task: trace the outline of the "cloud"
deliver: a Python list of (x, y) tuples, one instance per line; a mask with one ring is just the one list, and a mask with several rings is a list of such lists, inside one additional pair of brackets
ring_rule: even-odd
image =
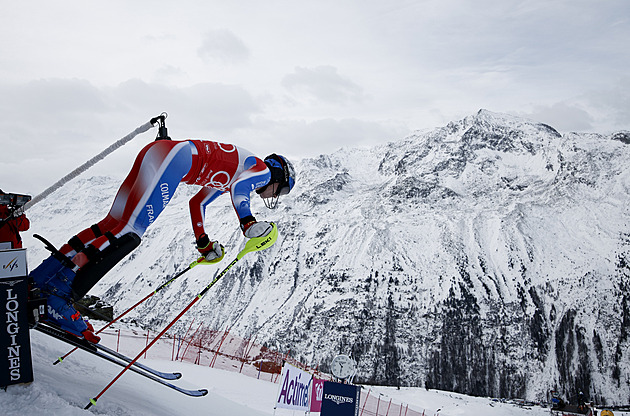
[(234, 129), (248, 127), (251, 123), (251, 116), (260, 111), (259, 106), (249, 92), (240, 86), (215, 83), (201, 83), (188, 87), (180, 88), (149, 83), (139, 80), (131, 80), (121, 84), (112, 91), (119, 103), (137, 112), (148, 109), (158, 113), (165, 111), (172, 115), (177, 115), (177, 119), (185, 126), (187, 131), (228, 133)]
[(599, 115), (598, 120), (599, 120), (597, 128), (609, 130), (614, 129), (630, 129), (630, 77), (626, 76), (612, 83), (611, 88), (604, 88), (599, 91), (591, 91), (580, 97), (587, 105), (595, 109)]
[(155, 70), (155, 82), (168, 82), (172, 80), (175, 80), (186, 75), (184, 71), (179, 67), (174, 66), (169, 64), (167, 64)]
[(620, 130), (628, 130), (630, 125), (630, 77), (626, 77), (611, 83), (613, 87), (607, 86), (597, 90), (593, 89), (566, 100), (549, 105), (539, 105), (534, 107), (532, 111), (518, 114), (550, 125), (560, 131), (585, 132), (596, 132), (604, 134)]
[(213, 30), (206, 33), (202, 41), (202, 45), (197, 50), (198, 54), (204, 61), (219, 60), (229, 64), (233, 64), (246, 61), (250, 56), (250, 52), (248, 48), (242, 40), (229, 30)]
[(355, 118), (346, 118), (338, 120), (330, 118), (324, 118), (312, 121), (256, 119), (251, 129), (239, 133), (236, 137), (240, 144), (256, 153), (265, 154), (275, 152), (296, 158), (311, 157), (331, 153), (342, 147), (349, 148), (371, 146), (399, 138), (409, 133), (409, 129), (405, 126), (390, 122), (368, 121)]
[(529, 118), (535, 121), (547, 124), (560, 131), (573, 131), (577, 132), (584, 131), (589, 131), (593, 129), (594, 118), (591, 114), (579, 106), (564, 102), (560, 102), (547, 106), (540, 105), (535, 107), (533, 111), (526, 113), (521, 113), (522, 116)]
[(308, 96), (321, 101), (329, 103), (343, 104), (350, 101), (358, 102), (364, 99), (363, 89), (349, 79), (341, 76), (333, 66), (319, 66), (314, 68), (310, 68), (296, 67), (294, 72), (285, 76), (282, 81), (282, 86), (297, 95)]
[[(99, 88), (84, 80), (72, 79), (48, 79), (8, 86), (0, 84), (0, 129), (3, 133), (0, 177), (7, 188), (23, 188), (25, 192), (37, 193), (153, 117), (165, 110), (169, 115), (167, 125), (172, 139), (201, 138), (208, 139), (231, 138), (237, 130), (251, 127), (253, 116), (261, 111), (255, 99), (242, 87), (233, 85), (206, 83), (180, 88), (150, 83), (135, 79), (127, 81), (115, 87)], [(102, 163), (105, 174), (125, 174), (139, 149), (154, 137), (157, 132), (151, 131), (122, 148)], [(97, 165), (90, 173), (100, 170)]]
[(0, 109), (4, 115), (18, 115), (26, 112), (30, 113), (32, 118), (36, 119), (53, 113), (57, 115), (64, 114), (66, 115), (96, 111), (102, 111), (108, 107), (99, 90), (87, 81), (76, 79), (43, 79), (10, 86), (0, 86)]
[[(0, 111), (3, 115), (0, 125), (5, 133), (15, 143), (33, 140), (37, 143), (43, 137), (60, 143), (91, 135), (94, 130), (112, 125), (124, 125), (130, 120), (135, 120), (131, 125), (165, 111), (178, 115), (187, 131), (211, 131), (225, 133), (251, 125), (251, 116), (261, 111), (254, 97), (241, 86), (216, 83), (203, 83), (181, 88), (146, 82), (134, 78), (115, 87), (99, 88), (84, 80), (72, 79), (47, 79), (9, 86), (0, 86)], [(19, 132), (20, 137), (14, 136), (14, 132)]]
[(115, 105), (103, 92), (87, 81), (76, 79), (44, 79), (9, 86), (0, 85), (0, 112), (3, 116), (0, 120), (0, 129), (3, 133), (3, 151), (18, 157), (40, 157), (48, 153), (50, 144), (54, 144), (59, 151), (71, 151), (72, 147), (78, 147), (79, 143), (85, 147), (94, 130), (99, 128), (101, 116), (115, 110)]

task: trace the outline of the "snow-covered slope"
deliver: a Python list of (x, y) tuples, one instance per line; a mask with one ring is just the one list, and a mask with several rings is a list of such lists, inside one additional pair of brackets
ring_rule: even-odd
[[(237, 373), (175, 361), (159, 360), (144, 360), (145, 363), (159, 369), (181, 372), (184, 376), (174, 384), (193, 389), (205, 388), (210, 391), (205, 397), (193, 398), (182, 395), (133, 373), (126, 373), (88, 410), (83, 409), (92, 397), (107, 385), (112, 378), (118, 374), (120, 368), (81, 351), (75, 352), (60, 365), (52, 366), (52, 361), (69, 350), (68, 345), (35, 331), (31, 331), (34, 375), (35, 380), (31, 384), (9, 386), (6, 392), (0, 390), (0, 408), (3, 416), (44, 416), (59, 415), (68, 416), (96, 414), (106, 416), (264, 416), (268, 415), (283, 416), (295, 415), (295, 410), (273, 409), (279, 385)], [(425, 410), (427, 415), (437, 413), (447, 416), (467, 415), (508, 416), (542, 416), (548, 414), (548, 410), (536, 407), (530, 409), (479, 398), (417, 388), (408, 388), (399, 390), (380, 387), (371, 387), (363, 389), (373, 397), (384, 393), (380, 414), (385, 411), (385, 402), (393, 399), (397, 403), (403, 402), (411, 408)]]
[[(422, 386), (478, 395), (543, 399), (552, 387), (571, 398), (581, 389), (597, 402), (620, 403), (630, 400), (628, 330), (630, 326), (628, 287), (630, 248), (628, 225), (630, 133), (623, 132), (610, 136), (576, 133), (561, 135), (549, 126), (510, 116), (484, 111), (441, 128), (370, 149), (347, 149), (296, 162), (299, 177), (296, 188), (276, 211), (267, 211), (258, 199), (252, 204), (256, 218), (277, 221), (281, 233), (278, 242), (268, 250), (246, 256), (181, 320), (181, 329), (194, 318), (217, 328), (233, 325), (233, 332), (269, 343), (307, 363), (326, 367), (337, 352), (352, 354), (359, 364), (358, 380), (377, 384)], [(106, 276), (92, 291), (123, 311), (196, 257), (186, 202), (198, 189), (181, 185), (162, 216), (147, 231), (140, 247)], [(77, 179), (28, 211), (35, 231), (58, 245), (105, 215), (119, 184), (106, 177)], [(197, 267), (134, 313), (134, 319), (158, 330), (163, 327), (220, 271), (220, 266)], [(207, 230), (228, 249), (226, 264), (244, 244), (228, 196), (224, 196), (207, 209)], [(32, 268), (46, 255), (40, 243), (25, 235)]]

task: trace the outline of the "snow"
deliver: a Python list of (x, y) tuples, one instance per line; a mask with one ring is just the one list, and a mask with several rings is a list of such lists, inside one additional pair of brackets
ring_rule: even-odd
[[(214, 415), (247, 416), (268, 415), (291, 415), (296, 413), (289, 410), (274, 408), (278, 385), (271, 382), (228, 371), (176, 361), (149, 359), (141, 362), (164, 371), (180, 371), (184, 376), (173, 383), (189, 389), (205, 388), (210, 392), (204, 397), (188, 397), (131, 372), (126, 373), (88, 410), (84, 410), (90, 399), (98, 394), (120, 371), (119, 367), (79, 350), (57, 365), (51, 365), (54, 360), (69, 350), (68, 345), (60, 341), (35, 331), (31, 331), (32, 355), (35, 382), (25, 385), (10, 385), (5, 393), (0, 392), (0, 407), (4, 416), (16, 416), (61, 415), (68, 416), (93, 414), (118, 416), (131, 415), (135, 416)], [(378, 415), (384, 415), (390, 399), (398, 403), (405, 403), (415, 410), (424, 411), (427, 416), (436, 414), (449, 416), (466, 415), (529, 416), (548, 415), (550, 410), (537, 407), (523, 408), (511, 404), (495, 402), (487, 398), (477, 398), (453, 393), (417, 388), (366, 387), (362, 393), (381, 397), (382, 405)]]
[(76, 351), (60, 364), (53, 366), (52, 362), (70, 349), (67, 344), (31, 330), (33, 362), (35, 380), (31, 385), (10, 386), (6, 394), (0, 395), (0, 405), (5, 416), (22, 415), (26, 412), (30, 415), (79, 415), (93, 413), (104, 415), (155, 415), (194, 415), (202, 413), (209, 415), (264, 415), (273, 413), (274, 396), (277, 389), (275, 384), (229, 372), (187, 363), (162, 360), (143, 360), (146, 364), (167, 371), (178, 371), (183, 374), (183, 378), (173, 383), (189, 389), (205, 388), (209, 390), (208, 396), (199, 398), (186, 396), (131, 372), (125, 373), (98, 401), (90, 410), (83, 410), (91, 398), (95, 396), (117, 375), (121, 368), (82, 351)]

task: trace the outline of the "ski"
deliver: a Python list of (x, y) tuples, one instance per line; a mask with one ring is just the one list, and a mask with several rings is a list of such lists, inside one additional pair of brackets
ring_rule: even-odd
[[(50, 326), (39, 323), (31, 328), (57, 339), (104, 359), (117, 365), (124, 367), (128, 367), (128, 362), (123, 361), (97, 348), (97, 344), (92, 344), (84, 340), (68, 334), (63, 331)], [(191, 390), (182, 388), (172, 384), (141, 368), (132, 366), (128, 369), (156, 382), (188, 396), (199, 397), (206, 395), (209, 392), (205, 389)], [(180, 373), (171, 373), (175, 375)]]
[[(45, 323), (45, 329), (49, 328), (60, 333), (63, 337), (68, 337), (71, 341), (78, 342), (85, 344), (85, 347), (94, 350), (94, 348), (98, 349), (127, 363), (131, 362), (130, 358), (116, 351), (102, 345), (89, 343), (83, 339), (71, 336), (55, 327)], [(181, 378), (182, 374), (178, 372), (164, 372), (157, 370), (138, 362), (137, 361), (134, 365), (149, 373), (166, 380), (176, 380)], [(63, 361), (63, 357), (60, 357), (52, 364), (55, 365)], [(100, 356), (102, 354), (96, 354)], [(37, 325), (42, 325), (41, 323)]]

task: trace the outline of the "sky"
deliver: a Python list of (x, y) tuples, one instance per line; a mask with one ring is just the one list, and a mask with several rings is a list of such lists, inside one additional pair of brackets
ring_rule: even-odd
[[(167, 125), (172, 139), (199, 138), (237, 144), (263, 157), (275, 152), (296, 160), (331, 153), (343, 147), (368, 147), (401, 139), (413, 132), (440, 127), (484, 109), (521, 116), (551, 125), (560, 131), (609, 133), (630, 128), (630, 47), (630, 4), (625, 0), (501, 0), (402, 0), (288, 1), (146, 0), (105, 2), (70, 0), (59, 2), (36, 0), (20, 2), (3, 1), (0, 17), (0, 190), (35, 195), (160, 112), (168, 112)], [(155, 138), (155, 129), (141, 135), (94, 167), (89, 174), (108, 174), (124, 179), (140, 149)]]

